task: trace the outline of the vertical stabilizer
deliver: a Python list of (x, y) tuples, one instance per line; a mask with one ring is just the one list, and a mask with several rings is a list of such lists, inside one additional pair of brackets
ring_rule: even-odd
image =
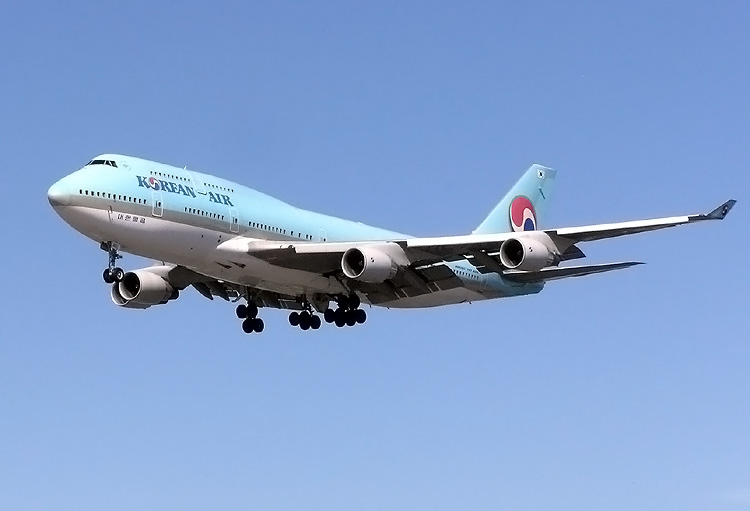
[(521, 177), (478, 227), (472, 233), (477, 234), (487, 234), (540, 229), (543, 222), (547, 204), (551, 197), (556, 174), (555, 170), (540, 165), (534, 164)]

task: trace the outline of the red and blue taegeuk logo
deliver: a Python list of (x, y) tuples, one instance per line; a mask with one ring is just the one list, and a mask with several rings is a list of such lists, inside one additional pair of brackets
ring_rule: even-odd
[(516, 232), (521, 231), (530, 231), (536, 229), (536, 216), (533, 204), (526, 196), (517, 196), (512, 201), (509, 210), (512, 229)]
[(153, 177), (148, 178), (148, 183), (152, 189), (156, 190), (160, 190), (161, 186), (159, 180), (158, 180)]

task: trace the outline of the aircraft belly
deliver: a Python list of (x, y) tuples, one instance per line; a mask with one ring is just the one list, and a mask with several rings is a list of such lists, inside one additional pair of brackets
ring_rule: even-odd
[(64, 220), (81, 233), (98, 242), (112, 241), (119, 244), (122, 251), (144, 257), (184, 266), (213, 278), (266, 290), (289, 294), (301, 294), (309, 292), (332, 293), (346, 292), (338, 281), (314, 273), (278, 267), (245, 254), (240, 261), (215, 249), (222, 243), (235, 235), (151, 216), (128, 214), (112, 210), (79, 206), (61, 207), (59, 213)]
[(111, 227), (108, 212), (104, 210), (81, 206), (66, 206), (57, 209), (58, 214), (70, 225), (79, 232), (92, 239), (99, 242), (106, 241), (107, 232)]
[(346, 291), (337, 280), (314, 273), (275, 266), (266, 261), (244, 254), (240, 257), (232, 257), (220, 251), (214, 251), (211, 255), (211, 260), (206, 262), (201, 268), (192, 268), (201, 273), (220, 279), (269, 291), (287, 294), (298, 295), (312, 292), (323, 293), (342, 293)]
[(208, 229), (182, 224), (147, 215), (140, 215), (112, 210), (79, 206), (70, 206), (60, 213), (64, 220), (81, 233), (98, 242), (106, 242), (111, 241), (119, 244), (122, 251), (141, 256), (187, 266), (200, 264), (217, 244), (217, 233)]
[[(122, 251), (144, 257), (184, 266), (215, 279), (288, 295), (300, 295), (314, 293), (337, 294), (349, 292), (337, 279), (306, 271), (277, 266), (243, 252), (222, 250), (222, 244), (233, 239), (236, 235), (156, 217), (81, 206), (67, 206), (58, 212), (75, 229), (98, 242), (112, 241), (119, 244)], [(434, 307), (538, 292), (543, 285), (511, 285), (499, 279), (490, 279), (478, 289), (476, 286), (460, 287), (378, 303), (379, 306), (398, 308)]]
[(422, 308), (478, 301), (489, 298), (480, 293), (464, 287), (457, 288), (411, 297), (403, 298), (389, 302), (378, 303), (378, 306), (390, 308)]

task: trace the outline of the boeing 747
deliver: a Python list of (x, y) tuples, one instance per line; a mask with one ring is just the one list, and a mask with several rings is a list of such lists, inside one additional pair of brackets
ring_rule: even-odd
[[(117, 306), (140, 310), (176, 299), (181, 291), (191, 286), (208, 299), (220, 298), (237, 303), (236, 312), (245, 333), (262, 332), (265, 324), (258, 314), (261, 308), (290, 309), (289, 323), (304, 330), (320, 328), (322, 319), (339, 327), (364, 323), (367, 317), (362, 305), (407, 308), (430, 307), (539, 293), (547, 281), (623, 269), (642, 263), (634, 261), (568, 266), (560, 264), (586, 257), (577, 244), (708, 220), (722, 220), (736, 203), (731, 199), (709, 213), (617, 223), (552, 229), (542, 228), (546, 207), (552, 193), (557, 171), (533, 164), (471, 234), (440, 237), (415, 237), (351, 221), (304, 210), (250, 188), (207, 174), (119, 154), (102, 154), (51, 186), (47, 198), (58, 215), (76, 230), (99, 244), (108, 254), (108, 264), (102, 275)], [(116, 264), (122, 252), (143, 256), (162, 263), (126, 272)]]

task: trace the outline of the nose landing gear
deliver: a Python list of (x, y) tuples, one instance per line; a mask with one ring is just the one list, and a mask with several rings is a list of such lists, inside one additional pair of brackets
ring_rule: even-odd
[(108, 252), (109, 259), (108, 268), (103, 271), (103, 280), (108, 284), (122, 281), (124, 277), (124, 271), (120, 268), (116, 266), (117, 259), (121, 259), (123, 257), (118, 253), (119, 245), (113, 242), (102, 242), (100, 246), (102, 250)]

